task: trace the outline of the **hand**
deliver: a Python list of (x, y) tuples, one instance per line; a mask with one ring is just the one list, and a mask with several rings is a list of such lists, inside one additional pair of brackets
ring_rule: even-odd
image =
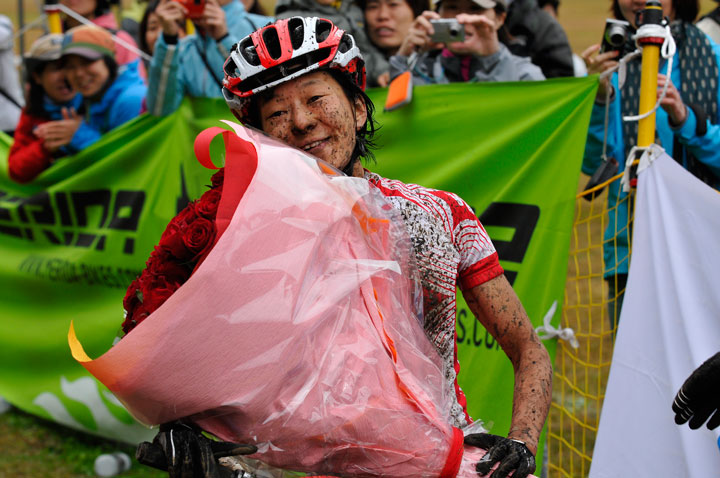
[(61, 147), (69, 144), (80, 125), (82, 119), (73, 108), (62, 108), (61, 113), (64, 119), (46, 122), (40, 125), (34, 130), (35, 135), (42, 140), (46, 149), (51, 152), (55, 152)]
[(202, 17), (196, 20), (195, 21), (196, 25), (206, 32), (209, 35), (216, 40), (223, 38), (228, 32), (224, 10), (220, 6), (217, 0), (207, 0), (205, 6)]
[(710, 418), (707, 424), (707, 429), (713, 429), (720, 425), (720, 379), (720, 351), (697, 368), (685, 381), (678, 392), (671, 408), (675, 413), (675, 423), (681, 425), (689, 421), (690, 429), (699, 429), (704, 422)]
[(390, 72), (386, 72), (382, 74), (377, 78), (378, 85), (381, 87), (386, 87), (389, 85), (390, 81)]
[(487, 450), (487, 454), (483, 456), (476, 466), (477, 473), (481, 476), (486, 476), (497, 462), (498, 466), (489, 478), (505, 478), (514, 471), (513, 478), (525, 478), (535, 471), (536, 464), (534, 456), (524, 443), (500, 436), (484, 433), (466, 435), (465, 444), (478, 447)]
[(397, 53), (404, 56), (409, 56), (416, 51), (425, 51), (435, 49), (439, 49), (443, 47), (443, 43), (432, 43), (431, 36), (434, 32), (430, 19), (441, 19), (440, 15), (436, 12), (432, 11), (425, 11), (413, 21)]
[(456, 42), (451, 44), (452, 50), (460, 54), (467, 54), (481, 56), (489, 56), (499, 51), (499, 41), (495, 22), (490, 19), (483, 14), (469, 14), (463, 13), (455, 16), (459, 23), (465, 26), (465, 40), (462, 42)]
[[(616, 59), (619, 53), (617, 51), (613, 51), (597, 54), (601, 47), (599, 43), (591, 46), (584, 51), (581, 55), (586, 65), (589, 75), (594, 74), (601, 74), (617, 66), (618, 62)], [(610, 75), (600, 79), (599, 87), (597, 93), (597, 98), (605, 99), (607, 91), (611, 88), (610, 81)]]
[(660, 105), (667, 113), (669, 117), (671, 126), (677, 127), (683, 124), (687, 117), (687, 108), (682, 99), (681, 95), (672, 82), (666, 75), (658, 74), (657, 95), (658, 99), (660, 97), (662, 89), (666, 83), (668, 84), (667, 88), (666, 95), (661, 102)]
[(136, 457), (140, 463), (160, 469), (168, 472), (170, 478), (222, 478), (224, 469), (218, 464), (217, 459), (221, 457), (251, 454), (257, 451), (256, 446), (213, 441), (202, 435), (201, 430), (193, 425), (180, 422), (172, 422), (161, 425), (160, 430), (151, 443), (145, 441), (139, 445), (136, 452)]
[(171, 0), (161, 0), (161, 2), (156, 9), (155, 12), (161, 22), (163, 33), (168, 36), (177, 36), (180, 31), (180, 25), (184, 24), (188, 11), (181, 3)]

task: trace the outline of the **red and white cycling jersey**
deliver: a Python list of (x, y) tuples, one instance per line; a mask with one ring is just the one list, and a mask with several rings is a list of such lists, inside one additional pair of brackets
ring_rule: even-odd
[(468, 424), (465, 396), (455, 380), (459, 369), (456, 338), (456, 295), (457, 285), (465, 292), (504, 273), (495, 248), (479, 220), (470, 207), (458, 196), (452, 193), (387, 179), (366, 170), (365, 177), (382, 192), (391, 205), (399, 211), (403, 218), (413, 245), (421, 278), (423, 293), (424, 330), (441, 355), (448, 385), (455, 390), (456, 401), (450, 412), (452, 425), (462, 427)]

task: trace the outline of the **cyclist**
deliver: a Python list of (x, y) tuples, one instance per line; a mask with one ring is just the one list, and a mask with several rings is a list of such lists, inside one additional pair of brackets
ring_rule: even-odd
[[(384, 178), (362, 167), (360, 158), (373, 158), (370, 148), (375, 127), (373, 104), (364, 92), (365, 70), (362, 57), (352, 37), (325, 19), (292, 17), (264, 27), (237, 43), (226, 61), (223, 94), (230, 108), (239, 120), (287, 143), (319, 157), (349, 175), (366, 179), (384, 194), (391, 205), (400, 211), (414, 246), (423, 287), (425, 332), (442, 356), (448, 384), (456, 391), (456, 401), (450, 413), (452, 425), (462, 428), (470, 422), (465, 407), (465, 398), (456, 381), (457, 364), (455, 332), (455, 289), (459, 285), (470, 309), (500, 344), (516, 370), (511, 429), (507, 438), (488, 434), (474, 434), (466, 436), (466, 443), (488, 449), (490, 453), (478, 465), (478, 473), (484, 476), (497, 461), (501, 464), (493, 477), (504, 477), (513, 470), (515, 478), (522, 478), (533, 472), (538, 439), (549, 408), (552, 370), (548, 354), (538, 338), (519, 300), (504, 276), (495, 249), (480, 222), (467, 204), (456, 195)], [(168, 443), (168, 432), (164, 431), (156, 442)], [(196, 457), (201, 461), (213, 455), (207, 452)], [(186, 435), (193, 439), (204, 440), (195, 434)]]

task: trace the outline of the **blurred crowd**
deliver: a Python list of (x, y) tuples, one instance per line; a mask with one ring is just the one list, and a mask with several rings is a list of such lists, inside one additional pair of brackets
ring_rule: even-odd
[[(173, 113), (185, 97), (222, 97), (223, 65), (233, 46), (248, 34), (278, 19), (296, 16), (317, 16), (326, 18), (353, 35), (365, 59), (369, 87), (386, 87), (397, 76), (409, 70), (416, 84), (459, 82), (539, 80), (576, 74), (569, 42), (555, 15), (557, 2), (528, 0), (277, 0), (273, 12), (264, 12), (261, 4), (252, 0), (137, 0), (120, 12), (112, 10), (108, 0), (61, 0), (63, 33), (48, 33), (34, 42), (17, 63), (13, 40), (19, 27), (0, 15), (0, 101), (2, 130), (14, 137), (8, 161), (9, 176), (20, 183), (31, 181), (54, 162), (88, 147), (109, 131), (143, 113), (161, 116)], [(460, 32), (459, 38), (441, 36)], [(441, 24), (444, 18), (455, 22)]]

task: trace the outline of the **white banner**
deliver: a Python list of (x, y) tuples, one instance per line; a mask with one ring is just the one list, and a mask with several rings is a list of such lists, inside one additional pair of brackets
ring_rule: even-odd
[(660, 156), (639, 173), (631, 266), (590, 473), (590, 478), (645, 477), (697, 477), (718, 476), (720, 468), (720, 452), (717, 441), (720, 428), (710, 432), (705, 426), (697, 430), (675, 424), (671, 405), (678, 389), (695, 368), (720, 350), (720, 194), (695, 178), (664, 152), (655, 150), (651, 156)]

